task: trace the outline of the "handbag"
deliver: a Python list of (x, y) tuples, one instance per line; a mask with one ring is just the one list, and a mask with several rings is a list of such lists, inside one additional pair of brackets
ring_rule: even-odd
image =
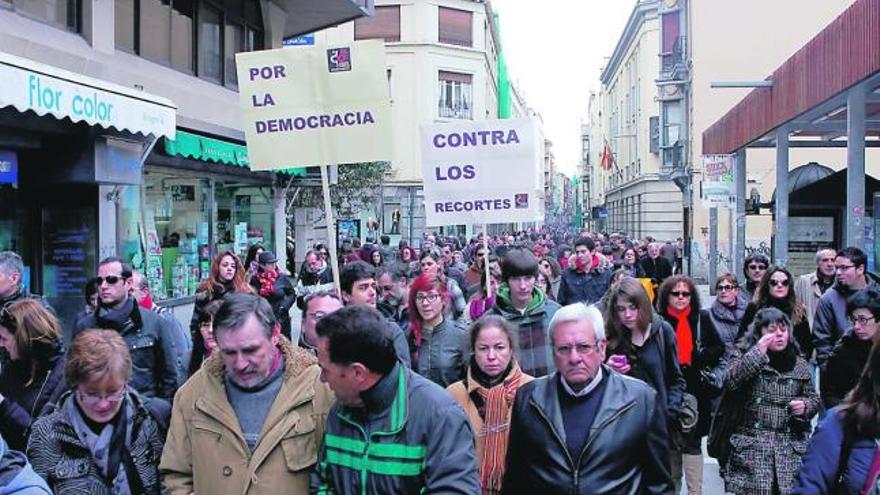
[(703, 314), (699, 315), (696, 334), (696, 347), (701, 363), (699, 370), (700, 384), (705, 397), (712, 399), (719, 397), (723, 389), (723, 378), (725, 366), (725, 360), (723, 354), (719, 359), (718, 363), (711, 367), (706, 366), (702, 363), (705, 352), (705, 348), (703, 344), (701, 328), (702, 326)]
[(738, 426), (742, 422), (745, 412), (743, 391), (751, 386), (736, 390), (724, 389), (721, 394), (719, 406), (712, 419), (707, 442), (707, 453), (712, 457), (716, 458), (721, 466), (726, 465), (731, 449), (730, 439)]
[[(699, 419), (698, 399), (692, 394), (684, 391), (680, 408), (677, 420), (680, 432), (684, 434), (690, 433), (697, 426)], [(661, 348), (661, 356), (665, 365), (667, 357), (666, 352), (664, 332), (661, 325), (658, 332), (659, 343)]]

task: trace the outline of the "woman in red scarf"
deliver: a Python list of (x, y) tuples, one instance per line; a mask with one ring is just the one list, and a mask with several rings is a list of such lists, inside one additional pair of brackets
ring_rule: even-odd
[(671, 431), (670, 461), (672, 477), (677, 494), (680, 490), (682, 466), (684, 469), (688, 495), (701, 493), (703, 459), (701, 445), (701, 438), (708, 433), (711, 412), (708, 398), (701, 392), (699, 366), (700, 355), (697, 351), (697, 337), (700, 309), (699, 295), (694, 283), (689, 277), (678, 275), (667, 278), (660, 287), (657, 298), (658, 312), (672, 327), (675, 331), (679, 366), (686, 383), (686, 392), (695, 396), (698, 402), (699, 420), (697, 426), (688, 434)]
[(470, 331), (471, 358), (465, 379), (452, 384), (447, 389), (467, 413), (476, 438), (476, 453), (483, 495), (499, 495), (504, 472), (509, 436), (509, 428), (512, 408), (517, 389), (534, 379), (520, 370), (514, 358), (516, 347), (516, 328), (499, 315), (487, 315), (473, 324)]

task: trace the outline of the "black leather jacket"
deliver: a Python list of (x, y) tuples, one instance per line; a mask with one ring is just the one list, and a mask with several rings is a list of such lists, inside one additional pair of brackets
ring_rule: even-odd
[(663, 410), (666, 405), (656, 401), (656, 392), (643, 382), (620, 374), (603, 365), (603, 373), (609, 374), (603, 398), (583, 451), (572, 455), (566, 448), (564, 427), (557, 389), (558, 373), (535, 380), (519, 389), (513, 408), (507, 466), (502, 493), (506, 495), (549, 493), (607, 495), (673, 494), (673, 489), (668, 464), (668, 439)]

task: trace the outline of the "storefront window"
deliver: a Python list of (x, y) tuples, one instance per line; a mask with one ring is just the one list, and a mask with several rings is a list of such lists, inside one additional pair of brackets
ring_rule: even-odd
[(210, 276), (210, 251), (208, 247), (210, 214), (208, 207), (209, 189), (209, 180), (186, 176), (182, 173), (168, 174), (148, 170), (145, 174), (145, 209), (144, 213), (146, 250), (144, 263), (148, 281), (154, 294), (163, 295), (159, 299), (193, 296), (201, 280)]
[(261, 186), (219, 181), (215, 183), (215, 197), (217, 212), (216, 237), (216, 253), (229, 248), (243, 257), (249, 245), (259, 243), (273, 251), (274, 241), (272, 226), (273, 215), (272, 190), (271, 186)]

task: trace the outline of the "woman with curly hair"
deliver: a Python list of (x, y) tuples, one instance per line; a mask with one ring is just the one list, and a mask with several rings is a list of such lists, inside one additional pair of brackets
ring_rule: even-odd
[(203, 361), (205, 354), (205, 343), (200, 329), (202, 316), (206, 313), (205, 309), (211, 302), (220, 300), (227, 294), (235, 292), (255, 293), (253, 289), (246, 279), (246, 270), (239, 258), (234, 252), (227, 250), (218, 255), (212, 262), (210, 276), (201, 283), (195, 294), (195, 305), (190, 325), (193, 347), (190, 362), (199, 364)]
[(768, 307), (774, 307), (780, 310), (790, 318), (793, 328), (793, 336), (802, 355), (808, 357), (812, 354), (812, 338), (809, 323), (804, 305), (799, 301), (793, 288), (794, 280), (792, 275), (786, 268), (779, 266), (769, 266), (755, 290), (753, 299), (746, 309), (744, 316), (740, 322), (739, 335), (744, 335), (758, 310)]

